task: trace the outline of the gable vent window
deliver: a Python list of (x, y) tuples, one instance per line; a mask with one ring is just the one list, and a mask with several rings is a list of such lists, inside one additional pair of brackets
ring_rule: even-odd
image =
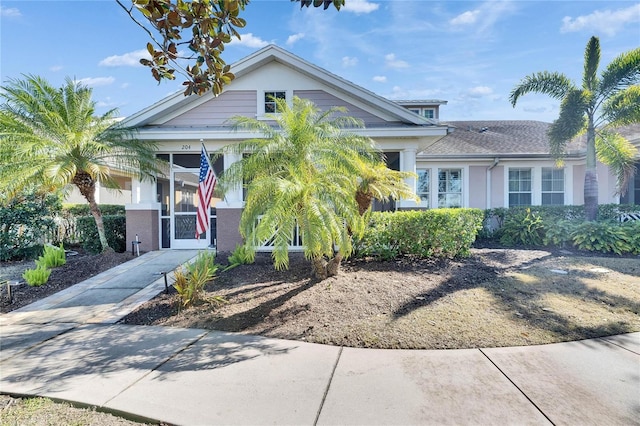
[(277, 99), (286, 100), (286, 91), (265, 91), (264, 101), (265, 113), (279, 113), (281, 112), (277, 106), (276, 101)]

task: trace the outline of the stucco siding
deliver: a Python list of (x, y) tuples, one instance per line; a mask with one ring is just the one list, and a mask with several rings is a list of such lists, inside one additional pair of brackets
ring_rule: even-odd
[(499, 208), (503, 207), (507, 204), (504, 197), (505, 189), (504, 170), (504, 166), (495, 166), (491, 171), (491, 204), (490, 208)]
[(311, 101), (323, 111), (335, 106), (344, 107), (348, 110), (346, 115), (360, 119), (364, 122), (366, 126), (378, 125), (382, 125), (388, 122), (383, 119), (345, 101), (333, 95), (322, 90), (295, 90), (294, 95), (300, 98), (312, 100)]
[(486, 175), (487, 166), (469, 166), (469, 207), (474, 208), (486, 209), (487, 180)]
[(234, 250), (237, 244), (243, 244), (242, 238), (238, 230), (239, 226), (242, 209), (228, 208), (217, 209), (217, 252), (230, 252)]
[(573, 168), (573, 193), (574, 197), (573, 202), (574, 205), (584, 205), (584, 182), (586, 166), (584, 165), (574, 165)]
[(164, 123), (162, 126), (181, 127), (205, 127), (220, 126), (232, 116), (239, 115), (251, 117), (255, 117), (257, 113), (257, 92), (249, 90), (231, 90), (224, 92), (217, 97), (206, 102)]
[(141, 243), (139, 246), (141, 252), (145, 252), (159, 249), (159, 219), (157, 210), (126, 210), (126, 239), (127, 249), (131, 250), (131, 242), (135, 241), (136, 233)]

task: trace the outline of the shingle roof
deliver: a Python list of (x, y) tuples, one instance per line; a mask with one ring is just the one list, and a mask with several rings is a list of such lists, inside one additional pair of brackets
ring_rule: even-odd
[[(486, 156), (509, 155), (548, 155), (549, 151), (547, 133), (550, 123), (536, 121), (514, 120), (502, 120), (500, 121), (451, 121), (444, 123), (456, 128), (455, 130), (432, 145), (418, 155), (422, 157), (445, 156)], [(583, 144), (572, 142), (568, 147), (568, 154), (581, 153)]]

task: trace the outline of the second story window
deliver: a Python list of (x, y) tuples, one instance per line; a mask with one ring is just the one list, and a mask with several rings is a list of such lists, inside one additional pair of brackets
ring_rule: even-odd
[(266, 91), (264, 94), (264, 109), (265, 113), (278, 113), (282, 112), (277, 108), (276, 99), (286, 100), (286, 91)]

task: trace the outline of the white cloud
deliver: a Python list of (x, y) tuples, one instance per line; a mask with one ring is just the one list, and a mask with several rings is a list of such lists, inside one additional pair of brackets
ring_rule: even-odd
[(387, 82), (387, 77), (385, 76), (374, 76), (372, 80), (376, 82), (384, 83)]
[(476, 22), (480, 13), (480, 10), (475, 10), (471, 11), (467, 11), (461, 14), (450, 20), (450, 24), (455, 26), (472, 24)]
[(345, 4), (341, 9), (341, 10), (358, 14), (367, 14), (377, 10), (379, 8), (379, 4), (370, 2), (366, 0), (348, 0)]
[(76, 81), (84, 85), (92, 87), (109, 85), (113, 83), (115, 80), (115, 78), (110, 76), (111, 77), (104, 77), (84, 78)]
[(61, 71), (63, 68), (63, 66), (59, 65), (54, 65), (56, 66), (51, 66), (49, 69), (50, 71), (55, 72)]
[(574, 18), (567, 16), (563, 18), (563, 23), (560, 31), (564, 33), (569, 32), (575, 32), (584, 30), (589, 32), (596, 31), (600, 31), (605, 34), (611, 36), (615, 35), (617, 31), (622, 30), (626, 24), (636, 24), (640, 23), (640, 3), (624, 9), (596, 11), (588, 15), (579, 16)]
[(385, 54), (385, 58), (386, 66), (393, 68), (408, 68), (409, 64), (405, 61), (397, 59), (396, 60), (395, 54), (391, 53), (386, 55)]
[(253, 35), (252, 33), (247, 33), (245, 34), (241, 34), (241, 38), (239, 41), (237, 38), (233, 37), (229, 45), (240, 45), (252, 48), (260, 48), (264, 47), (270, 43), (265, 41), (258, 37)]
[(345, 55), (342, 59), (342, 66), (345, 67), (352, 67), (357, 65), (358, 63), (358, 58), (346, 56)]
[(13, 18), (22, 16), (22, 15), (19, 9), (15, 8), (7, 8), (0, 6), (0, 16), (5, 17)]
[(468, 30), (472, 28), (478, 33), (484, 33), (491, 29), (498, 21), (502, 20), (513, 12), (517, 7), (516, 2), (500, 0), (495, 1), (490, 0), (481, 3), (478, 7), (473, 10), (466, 11), (449, 20), (449, 23), (454, 30)]
[(492, 94), (493, 90), (490, 88), (486, 86), (477, 86), (472, 88), (471, 88), (467, 91), (467, 95), (470, 97), (475, 98), (485, 97)]
[(149, 53), (146, 49), (142, 49), (122, 54), (124, 55), (116, 55), (110, 56), (104, 59), (99, 62), (99, 66), (113, 67), (122, 66), (142, 66), (139, 61), (143, 58), (148, 59), (152, 59)]
[(301, 39), (305, 37), (305, 34), (303, 33), (299, 33), (291, 35), (287, 38), (286, 44), (288, 45), (292, 45)]

